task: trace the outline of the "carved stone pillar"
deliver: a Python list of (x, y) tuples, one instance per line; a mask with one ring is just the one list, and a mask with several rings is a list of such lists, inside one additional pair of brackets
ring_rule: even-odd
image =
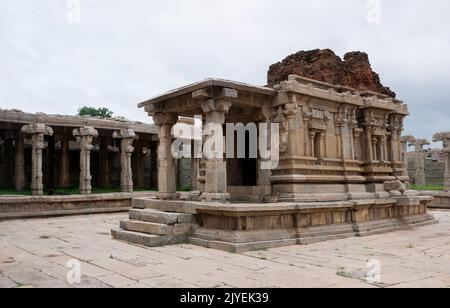
[(15, 147), (15, 189), (20, 192), (24, 190), (25, 186), (24, 162), (24, 142), (23, 137), (21, 133), (19, 133), (16, 140)]
[(425, 139), (417, 139), (414, 141), (415, 153), (415, 184), (418, 186), (426, 186), (425, 168), (424, 163), (425, 165), (425, 155), (423, 146), (431, 144)]
[(413, 136), (403, 136), (402, 138), (401, 136), (402, 153), (401, 157), (404, 165), (404, 170), (403, 174), (404, 176), (408, 176), (408, 146), (409, 144), (413, 144), (415, 139), (414, 138)]
[(91, 194), (92, 190), (91, 182), (92, 178), (90, 171), (90, 154), (93, 147), (92, 142), (94, 137), (98, 136), (97, 130), (92, 127), (82, 127), (73, 131), (73, 135), (76, 137), (79, 142), (80, 148), (80, 193), (86, 195)]
[(439, 133), (434, 136), (433, 139), (434, 142), (442, 142), (443, 144), (443, 151), (445, 158), (445, 163), (444, 184), (444, 190), (450, 190), (450, 132), (442, 132), (444, 133)]
[(32, 124), (23, 126), (21, 132), (31, 135), (32, 147), (32, 170), (31, 189), (33, 195), (43, 195), (43, 184), (42, 161), (42, 151), (45, 147), (44, 136), (47, 135), (53, 135), (53, 130), (49, 127), (44, 124), (37, 123), (39, 124)]
[(378, 137), (374, 137), (376, 136), (372, 137), (372, 141), (373, 157), (372, 155), (373, 159), (373, 160), (378, 161), (381, 159), (378, 156), (378, 146), (377, 148), (378, 142)]
[(315, 153), (315, 139), (316, 133), (315, 131), (311, 131), (309, 132), (310, 146), (310, 151), (311, 157), (316, 157), (316, 154), (319, 154), (317, 153)]
[[(272, 191), (271, 190), (271, 183), (270, 178), (272, 174), (272, 170), (267, 169), (268, 164), (270, 167), (272, 164), (272, 158), (266, 159), (260, 156), (258, 159), (257, 168), (257, 185), (267, 187), (268, 191), (267, 192), (268, 195), (271, 195)], [(272, 113), (270, 107), (266, 105), (261, 111), (259, 117), (258, 122), (267, 126), (267, 132), (259, 131), (259, 142), (261, 143), (262, 137), (267, 136), (267, 150), (272, 150), (272, 146), (271, 141), (272, 137), (271, 124), (271, 119)]]
[(347, 160), (352, 159), (352, 139), (350, 126), (351, 126), (350, 120), (351, 114), (350, 110), (346, 107), (342, 107), (339, 114), (338, 122), (337, 126), (340, 133), (340, 145), (342, 157), (341, 155), (342, 160)]
[(158, 149), (158, 181), (159, 199), (174, 199), (177, 197), (176, 190), (176, 173), (174, 159), (171, 152), (172, 140), (172, 127), (178, 122), (178, 118), (175, 114), (169, 113), (157, 113), (153, 115), (154, 124), (158, 126), (158, 136), (159, 140)]
[(358, 160), (362, 160), (361, 151), (361, 143), (360, 136), (361, 138), (362, 129), (354, 129), (353, 135), (354, 137), (354, 143), (353, 141), (354, 147), (354, 159)]
[[(207, 201), (218, 200), (226, 200), (230, 198), (227, 188), (227, 177), (226, 162), (224, 155), (225, 146), (224, 141), (223, 125), (225, 122), (225, 115), (229, 110), (231, 106), (231, 101), (226, 99), (210, 99), (202, 103), (202, 109), (206, 116), (204, 134), (206, 138), (206, 143), (203, 145), (212, 153), (205, 153), (206, 159), (206, 171), (205, 192), (204, 196)], [(210, 147), (209, 145), (214, 145)]]
[(192, 95), (193, 99), (201, 101), (201, 107), (206, 116), (203, 132), (204, 148), (204, 161), (206, 174), (205, 177), (205, 185), (204, 192), (202, 196), (206, 201), (224, 201), (230, 198), (227, 187), (227, 178), (226, 161), (224, 157), (225, 145), (223, 126), (225, 122), (225, 115), (229, 110), (233, 100), (237, 99), (238, 95), (237, 91), (233, 89), (216, 87), (210, 87), (196, 91)]
[(124, 129), (114, 132), (113, 138), (121, 140), (121, 191), (129, 193), (133, 192), (133, 180), (132, 173), (131, 158), (134, 150), (133, 143), (136, 138), (137, 140), (137, 136), (134, 131), (135, 130), (129, 129)]
[(367, 159), (370, 163), (371, 162), (374, 160), (373, 151), (372, 132), (372, 129), (370, 125), (366, 125), (365, 129), (366, 137), (366, 143)]

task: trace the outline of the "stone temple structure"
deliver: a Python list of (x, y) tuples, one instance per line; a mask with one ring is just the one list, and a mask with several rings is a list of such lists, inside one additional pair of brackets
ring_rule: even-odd
[[(130, 220), (122, 221), (119, 229), (112, 230), (112, 235), (117, 239), (145, 246), (156, 246), (187, 241), (202, 246), (233, 251), (241, 251), (295, 244), (304, 244), (343, 237), (360, 236), (434, 223), (434, 218), (427, 213), (427, 205), (433, 198), (405, 190), (406, 177), (401, 137), (404, 118), (409, 114), (406, 105), (389, 95), (324, 82), (296, 75), (289, 75), (286, 80), (278, 80), (271, 88), (218, 79), (209, 79), (174, 90), (139, 104), (153, 118), (158, 130), (158, 170), (159, 192), (158, 198), (137, 198), (133, 200), (133, 208), (130, 212)], [(193, 117), (201, 114), (204, 127), (221, 127), (228, 123), (266, 123), (279, 125), (279, 164), (272, 170), (263, 170), (261, 166), (268, 157), (224, 158), (220, 156), (205, 157), (196, 160), (198, 171), (194, 176), (198, 183), (196, 191), (182, 198), (177, 194), (174, 175), (175, 159), (171, 156), (172, 128), (180, 117)], [(204, 130), (203, 138), (207, 139), (212, 131)], [(223, 129), (225, 140), (230, 131)], [(253, 142), (247, 138), (247, 145)]]

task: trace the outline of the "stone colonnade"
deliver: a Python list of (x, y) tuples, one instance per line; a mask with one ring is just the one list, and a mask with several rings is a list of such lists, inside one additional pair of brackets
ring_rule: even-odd
[[(43, 172), (42, 168), (43, 162), (42, 152), (46, 147), (45, 136), (53, 136), (53, 131), (51, 127), (41, 123), (24, 125), (17, 137), (16, 135), (15, 158), (15, 186), (17, 191), (22, 191), (25, 186), (24, 163), (24, 136), (27, 135), (31, 137), (32, 147), (32, 171), (31, 186), (32, 194), (38, 196), (43, 195), (44, 190), (43, 179)], [(73, 136), (77, 138), (80, 149), (80, 193), (86, 195), (91, 194), (92, 190), (91, 182), (92, 178), (90, 169), (91, 153), (93, 147), (92, 140), (99, 135), (95, 128), (87, 126), (73, 130)], [(134, 150), (132, 145), (134, 140), (137, 139), (137, 134), (131, 129), (124, 129), (113, 133), (113, 137), (121, 140), (121, 190), (124, 192), (133, 192), (133, 186), (131, 160), (131, 156)], [(62, 156), (61, 162), (60, 187), (67, 187), (70, 185), (69, 174), (69, 139), (70, 135), (68, 132), (66, 136), (62, 136), (61, 145)]]

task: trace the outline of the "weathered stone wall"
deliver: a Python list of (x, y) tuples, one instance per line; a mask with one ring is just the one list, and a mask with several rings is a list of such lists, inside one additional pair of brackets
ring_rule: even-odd
[[(425, 176), (427, 185), (443, 185), (444, 179), (445, 163), (440, 161), (425, 159)], [(408, 160), (408, 174), (411, 180), (411, 183), (415, 183), (415, 163), (414, 158), (409, 157)]]

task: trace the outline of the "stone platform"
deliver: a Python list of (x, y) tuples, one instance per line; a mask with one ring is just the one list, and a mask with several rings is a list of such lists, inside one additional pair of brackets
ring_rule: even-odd
[(349, 237), (359, 237), (388, 232), (437, 223), (432, 215), (427, 214), (427, 206), (434, 198), (429, 196), (420, 196), (411, 192), (405, 195), (393, 195), (381, 198), (326, 202), (297, 203), (293, 202), (265, 204), (261, 203), (231, 203), (227, 204), (178, 200), (174, 201), (164, 201), (148, 198), (133, 198), (133, 208), (127, 221), (122, 221), (119, 229), (112, 229), (113, 238), (139, 245), (152, 247), (185, 242), (205, 247), (234, 252), (240, 252), (300, 244), (300, 245)]
[(153, 192), (136, 192), (134, 193), (115, 193), (103, 194), (81, 195), (57, 196), (0, 196), (0, 220), (27, 218), (35, 218), (53, 216), (58, 216), (101, 213), (127, 212), (131, 207), (132, 203), (132, 198), (142, 198), (154, 196)]
[(434, 197), (434, 201), (430, 203), (429, 208), (442, 209), (450, 209), (450, 192), (438, 191), (424, 191), (420, 193), (422, 194), (420, 195), (429, 195)]

